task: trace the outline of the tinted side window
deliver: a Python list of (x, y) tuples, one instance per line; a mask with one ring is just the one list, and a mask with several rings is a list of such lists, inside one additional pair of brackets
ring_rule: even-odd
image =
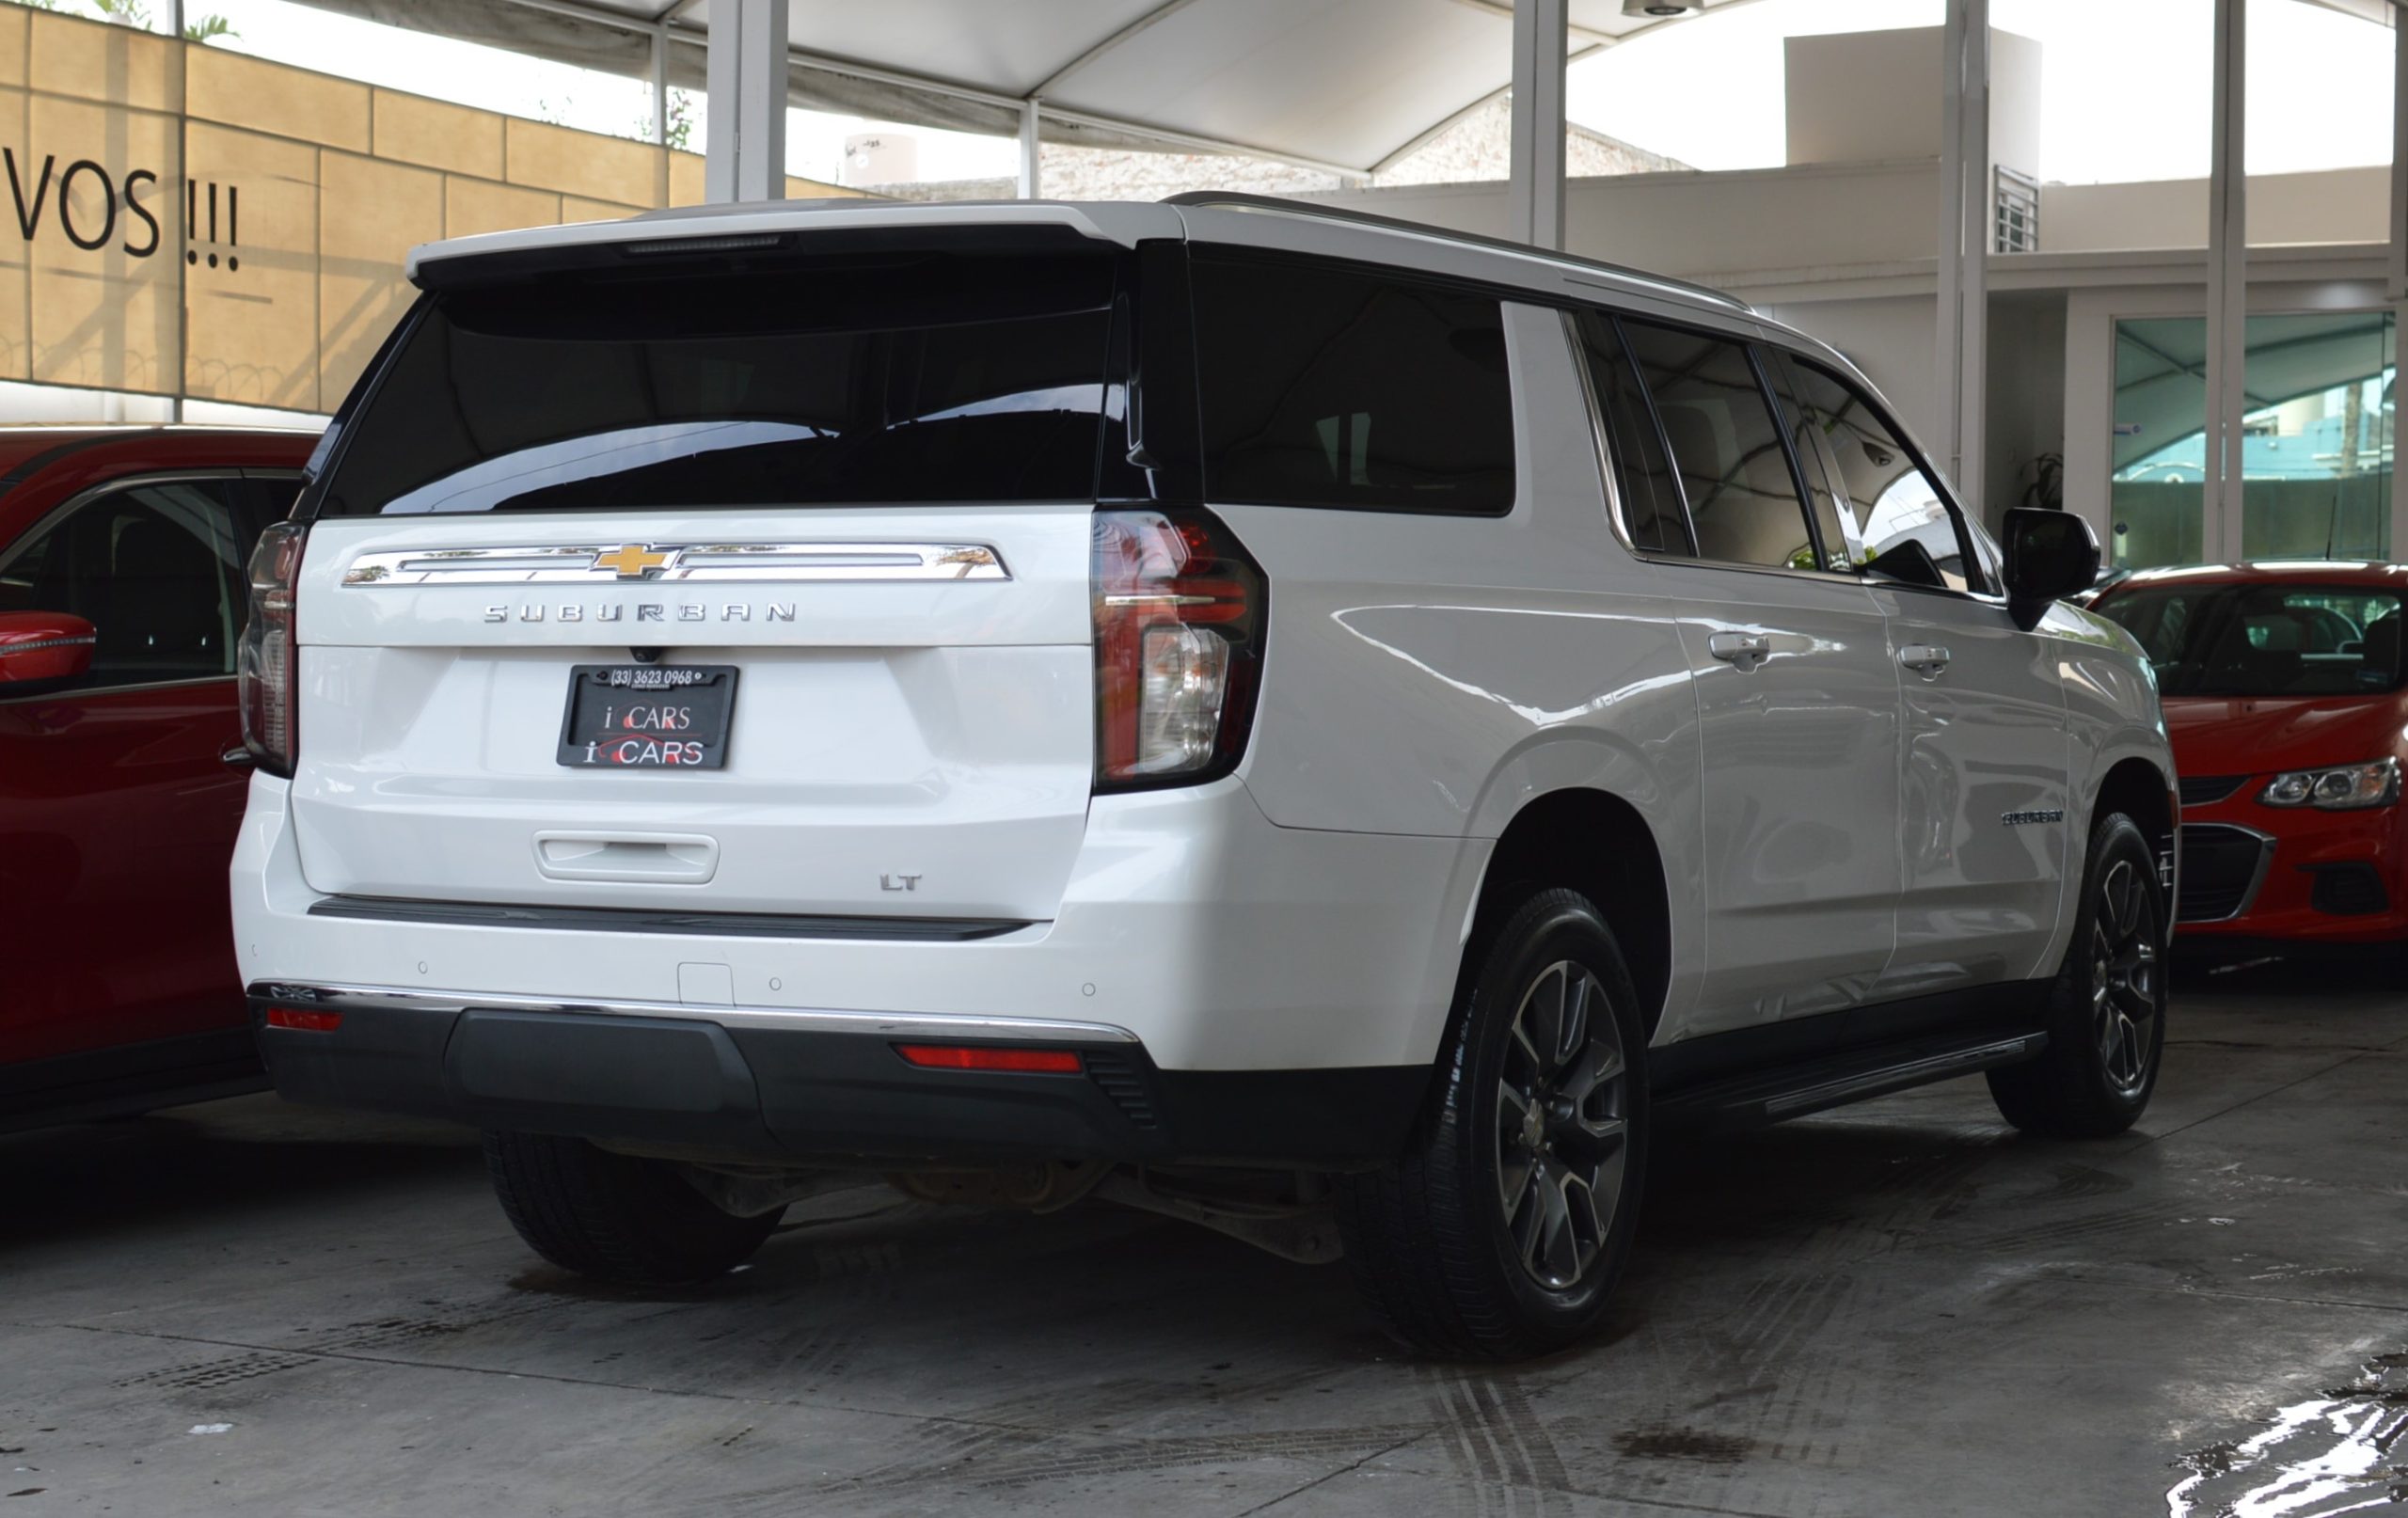
[(1854, 520), (1845, 521), (1821, 450), (1816, 447), (1814, 424), (1809, 420), (1797, 394), (1791, 368), (1782, 354), (1759, 347), (1758, 355), (1780, 401), (1796, 459), (1806, 482), (1810, 506), (1824, 555), (1824, 567), (1837, 573), (1854, 573), (1859, 564), (1851, 552)]
[(1617, 483), (1624, 528), (1634, 546), (1643, 550), (1682, 555), (1692, 553), (1684, 506), (1660, 435), (1614, 317), (1594, 311), (1583, 313), (1576, 323)]
[(1649, 385), (1682, 483), (1702, 558), (1732, 563), (1806, 569), (1817, 568), (1815, 544), (1798, 496), (1782, 437), (1745, 345), (1723, 339), (1627, 320), (1623, 324), (1631, 351)]
[(98, 641), (90, 672), (78, 688), (87, 688), (230, 675), (233, 642), (241, 628), (245, 604), (236, 592), (248, 546), (235, 527), (230, 499), (234, 482), (185, 481), (135, 486), (95, 498), (22, 544), (0, 563), (0, 609), (62, 612), (87, 619), (97, 628)]
[(1840, 491), (1856, 519), (1868, 561), (1878, 570), (1885, 554), (1918, 562), (1926, 553), (1946, 588), (1958, 590), (1988, 589), (1977, 560), (1969, 561), (1968, 548), (1947, 498), (1873, 403), (1849, 383), (1812, 362), (1800, 360), (1791, 366), (1797, 378), (1798, 402), (1807, 424), (1820, 432), (1841, 475)]
[(1192, 265), (1208, 497), (1228, 502), (1500, 514), (1512, 507), (1515, 490), (1512, 399), (1500, 304), (1496, 298), (1337, 267), (1199, 253)]

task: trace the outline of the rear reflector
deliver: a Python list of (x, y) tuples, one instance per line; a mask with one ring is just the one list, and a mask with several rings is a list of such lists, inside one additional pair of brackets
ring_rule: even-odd
[(265, 1013), (264, 1020), (267, 1026), (310, 1032), (334, 1032), (341, 1025), (342, 1015), (335, 1012), (272, 1006)]
[(1014, 1072), (1079, 1073), (1083, 1067), (1079, 1054), (1071, 1051), (1002, 1047), (896, 1045), (895, 1049), (907, 1062), (919, 1067)]

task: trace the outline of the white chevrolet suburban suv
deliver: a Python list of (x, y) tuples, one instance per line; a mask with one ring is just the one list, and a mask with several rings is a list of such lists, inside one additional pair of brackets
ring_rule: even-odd
[(261, 545), (240, 665), (254, 779), (231, 885), (238, 950), (268, 1067), (288, 1097), (476, 1124), (506, 1212), (533, 1249), (564, 1268), (641, 1282), (722, 1272), (760, 1245), (787, 1204), (866, 1170), (923, 1198), (1054, 1208), (1090, 1194), (1193, 1218), (1301, 1259), (1348, 1258), (1382, 1322), (1426, 1352), (1506, 1357), (1566, 1344), (1592, 1325), (1630, 1247), (1650, 1145), (1702, 1124), (1762, 1122), (1978, 1071), (2017, 1127), (2068, 1137), (2122, 1131), (2149, 1099), (2162, 1046), (2176, 781), (2148, 665), (2120, 630), (2054, 600), (2091, 582), (2098, 547), (2076, 516), (2014, 511), (1996, 548), (1846, 360), (1724, 295), (1588, 261), (1279, 201), (1190, 196), (1166, 203), (747, 206), (464, 239), (415, 254), (420, 299), (330, 428), (293, 517)]

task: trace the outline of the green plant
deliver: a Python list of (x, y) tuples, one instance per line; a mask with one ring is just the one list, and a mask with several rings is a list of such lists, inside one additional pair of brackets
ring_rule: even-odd
[(240, 37), (225, 15), (213, 13), (188, 23), (184, 29), (185, 40), (197, 43), (206, 43), (219, 38), (235, 39)]
[[(669, 148), (682, 151), (689, 150), (694, 123), (694, 100), (691, 92), (680, 89), (667, 90), (666, 121), (659, 137)], [(654, 124), (649, 113), (634, 124), (632, 134), (640, 140), (650, 141), (654, 136)]]

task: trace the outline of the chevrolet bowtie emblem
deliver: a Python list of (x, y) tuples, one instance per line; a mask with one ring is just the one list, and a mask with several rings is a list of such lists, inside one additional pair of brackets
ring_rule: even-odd
[(613, 570), (619, 579), (643, 579), (651, 572), (667, 568), (677, 557), (677, 550), (657, 550), (647, 544), (632, 544), (596, 553), (593, 562), (594, 568)]

